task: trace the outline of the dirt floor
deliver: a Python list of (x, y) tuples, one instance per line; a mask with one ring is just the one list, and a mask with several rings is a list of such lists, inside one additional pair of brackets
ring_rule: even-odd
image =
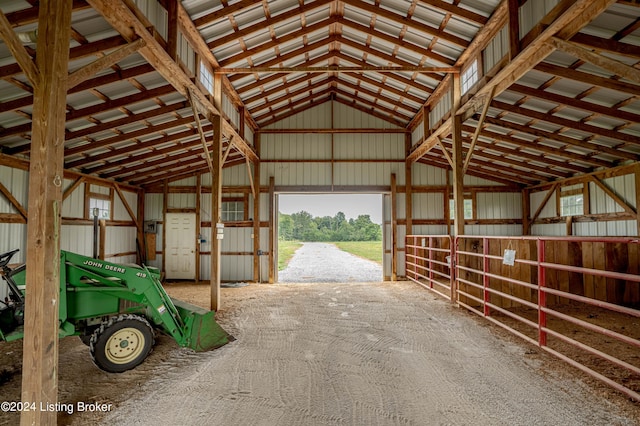
[[(85, 412), (59, 413), (59, 424), (86, 425), (115, 424), (271, 425), (380, 424), (568, 425), (601, 424), (631, 425), (640, 423), (640, 405), (593, 381), (559, 361), (461, 309), (457, 309), (412, 282), (380, 283), (251, 285), (223, 290), (223, 308), (218, 314), (218, 322), (238, 340), (212, 352), (198, 353), (178, 347), (169, 337), (158, 335), (155, 350), (139, 368), (120, 374), (107, 374), (93, 366), (86, 347), (75, 337), (60, 341), (60, 402), (74, 405), (78, 402), (114, 404), (110, 413)], [(0, 344), (0, 394), (5, 401), (19, 400), (21, 353), (20, 342)], [(169, 284), (166, 288), (171, 295), (198, 305), (209, 300), (208, 285)], [(18, 414), (0, 413), (0, 424), (17, 424)]]

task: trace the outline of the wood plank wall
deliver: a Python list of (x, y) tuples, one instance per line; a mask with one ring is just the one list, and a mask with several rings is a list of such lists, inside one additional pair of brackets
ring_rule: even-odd
[[(557, 241), (545, 241), (545, 261), (551, 263), (632, 274), (640, 274), (640, 248), (638, 243), (629, 243)], [(620, 305), (640, 307), (640, 283), (573, 272), (546, 269), (546, 285), (550, 288)], [(501, 258), (489, 260), (489, 271), (494, 274), (537, 285), (538, 277), (536, 266), (516, 262), (514, 266), (503, 265), (502, 258), (505, 249), (516, 249), (516, 259), (526, 259), (537, 261), (536, 241), (530, 240), (503, 240), (493, 239), (487, 240), (470, 238), (460, 240), (459, 250), (482, 254), (485, 249), (483, 242), (488, 241), (488, 254)], [(496, 278), (489, 278), (489, 284), (491, 288), (536, 304), (538, 291)], [(459, 265), (482, 271), (483, 258), (460, 254), (458, 259)], [(489, 298), (491, 303), (504, 308), (518, 307), (519, 303), (502, 296), (494, 294)], [(458, 277), (482, 286), (482, 274), (459, 270)], [(482, 290), (464, 283), (459, 283), (460, 290), (482, 299)], [(548, 294), (547, 299), (548, 305), (568, 304), (568, 299)], [(461, 302), (478, 307), (478, 303), (461, 295)]]

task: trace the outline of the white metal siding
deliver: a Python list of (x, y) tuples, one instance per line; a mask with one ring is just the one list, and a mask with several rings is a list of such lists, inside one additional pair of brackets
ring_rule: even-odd
[(411, 135), (411, 142), (412, 146), (414, 146), (422, 141), (424, 137), (424, 129), (423, 120), (413, 131)]
[[(128, 221), (135, 220), (135, 218), (131, 218), (117, 192), (116, 192), (114, 196), (114, 206), (113, 219), (116, 220)], [(138, 194), (123, 190), (122, 193), (129, 207), (136, 216), (137, 214), (137, 195)]]
[(163, 221), (163, 194), (153, 193), (145, 194), (145, 198), (144, 211), (145, 209), (144, 218), (146, 220), (150, 220)]
[(476, 197), (477, 207), (476, 205), (478, 219), (517, 219), (522, 218), (522, 198), (520, 193), (495, 193), (477, 193)]
[(440, 186), (445, 185), (447, 180), (446, 177), (447, 170), (422, 164), (414, 163), (412, 166), (412, 186)]
[(439, 101), (432, 109), (429, 114), (429, 121), (432, 125), (436, 123), (448, 113), (450, 112), (451, 108), (451, 94), (448, 90), (442, 97)]
[(239, 114), (235, 106), (226, 94), (223, 91), (222, 106), (223, 111), (234, 125), (237, 129), (239, 125)]
[(0, 238), (0, 253), (4, 253), (16, 249), (20, 250), (12, 259), (12, 263), (21, 263), (25, 262), (26, 254), (27, 227), (26, 224), (0, 223), (0, 234), (3, 238)]
[(80, 254), (86, 256), (93, 256), (93, 225), (62, 225), (61, 229), (60, 240), (61, 249), (64, 250)]
[(171, 209), (173, 208), (177, 209), (181, 209), (196, 208), (196, 195), (194, 190), (194, 193), (169, 193), (167, 196), (167, 208)]
[[(635, 177), (632, 173), (627, 175), (605, 179), (601, 182), (632, 207), (636, 208), (635, 183)], [(605, 213), (620, 212), (625, 211), (623, 207), (619, 205), (598, 186), (594, 183), (589, 183), (590, 199), (591, 214), (600, 214)]]
[(444, 219), (444, 193), (414, 193), (412, 199), (412, 219)]
[[(538, 191), (540, 192), (531, 193), (530, 212), (530, 216), (532, 219), (536, 212), (539, 208), (547, 194), (547, 191)], [(542, 210), (538, 218), (552, 217), (556, 217), (556, 198), (554, 193), (547, 202), (545, 206)]]
[(465, 235), (474, 235), (499, 236), (521, 236), (523, 232), (522, 225), (516, 224), (512, 225), (465, 225)]
[[(63, 202), (62, 213), (62, 217), (67, 218), (83, 218), (85, 206), (84, 193), (85, 184), (81, 183)], [(65, 191), (75, 181), (69, 180), (65, 180), (65, 186), (64, 184)]]
[(549, 12), (559, 3), (559, 0), (534, 0), (528, 1), (519, 9), (520, 35), (521, 39), (525, 35)]
[(155, 0), (134, 0), (137, 7), (149, 20), (153, 24), (155, 28), (162, 37), (167, 41), (168, 25), (168, 12)]
[(186, 67), (190, 70), (192, 75), (196, 75), (195, 52), (191, 46), (181, 32), (178, 32), (178, 41), (177, 45), (178, 55), (179, 58)]
[(286, 118), (266, 127), (266, 129), (307, 128), (331, 128), (331, 104), (327, 102), (318, 106)]
[(333, 119), (334, 128), (398, 128), (383, 120), (381, 120), (371, 115), (337, 102), (333, 102)]
[(509, 53), (509, 39), (507, 26), (503, 27), (489, 43), (483, 52), (483, 56), (484, 74), (487, 74), (503, 57)]

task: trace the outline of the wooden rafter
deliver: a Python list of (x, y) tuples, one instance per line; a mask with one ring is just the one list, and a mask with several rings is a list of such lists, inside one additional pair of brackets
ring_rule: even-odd
[(468, 168), (475, 147), (480, 133), (482, 129), (486, 117), (494, 95), (494, 89), (487, 96), (480, 118), (476, 126), (476, 130), (473, 135), (471, 143), (464, 160), (463, 171), (463, 175)]
[(68, 90), (76, 86), (101, 70), (113, 65), (137, 51), (147, 43), (143, 39), (139, 39), (119, 48), (114, 51), (75, 71), (68, 76), (67, 81), (67, 88)]
[(640, 84), (640, 70), (615, 60), (599, 54), (584, 48), (575, 43), (563, 40), (557, 37), (551, 37), (548, 43), (555, 48), (563, 51), (585, 61), (632, 81), (637, 84)]
[(0, 10), (0, 36), (3, 40), (21, 68), (29, 80), (32, 86), (36, 86), (39, 82), (40, 78), (40, 74), (35, 64), (15, 32), (13, 29), (11, 24), (4, 13)]
[[(213, 105), (176, 63), (172, 61), (168, 53), (158, 43), (153, 36), (130, 9), (120, 0), (115, 1), (97, 0), (88, 0), (91, 5), (126, 39), (130, 41), (139, 37), (145, 40), (146, 44), (139, 52), (149, 63), (153, 65), (160, 74), (180, 93), (186, 97), (188, 89), (192, 91), (193, 97), (199, 111), (207, 117), (214, 116), (219, 116), (220, 112)], [(243, 138), (238, 143), (240, 151), (252, 161), (257, 161), (257, 155)], [(229, 137), (235, 136), (239, 138), (235, 130), (227, 121), (223, 119), (222, 130)]]

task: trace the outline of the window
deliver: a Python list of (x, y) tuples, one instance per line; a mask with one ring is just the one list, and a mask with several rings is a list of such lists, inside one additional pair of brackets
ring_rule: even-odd
[(474, 60), (472, 64), (462, 73), (461, 80), (461, 88), (462, 94), (466, 93), (479, 79), (478, 66), (478, 61)]
[(584, 207), (583, 202), (584, 199), (582, 194), (578, 194), (574, 195), (564, 195), (560, 197), (560, 210), (561, 216), (571, 216), (582, 215), (584, 211)]
[(222, 222), (227, 222), (244, 221), (244, 203), (241, 201), (230, 201), (224, 202), (223, 200), (222, 205)]
[(209, 93), (213, 93), (213, 78), (211, 73), (207, 67), (206, 67), (205, 63), (201, 61), (200, 64), (199, 80), (209, 92)]
[(110, 211), (110, 200), (94, 198), (90, 198), (89, 203), (89, 218), (93, 220), (94, 214), (94, 209), (97, 209), (98, 213), (97, 217), (100, 219), (105, 219), (107, 220), (111, 218)]
[[(473, 204), (472, 199), (465, 199), (464, 202), (464, 218), (467, 219), (473, 219)], [(450, 219), (455, 219), (455, 206), (454, 199), (450, 199), (449, 203)]]

